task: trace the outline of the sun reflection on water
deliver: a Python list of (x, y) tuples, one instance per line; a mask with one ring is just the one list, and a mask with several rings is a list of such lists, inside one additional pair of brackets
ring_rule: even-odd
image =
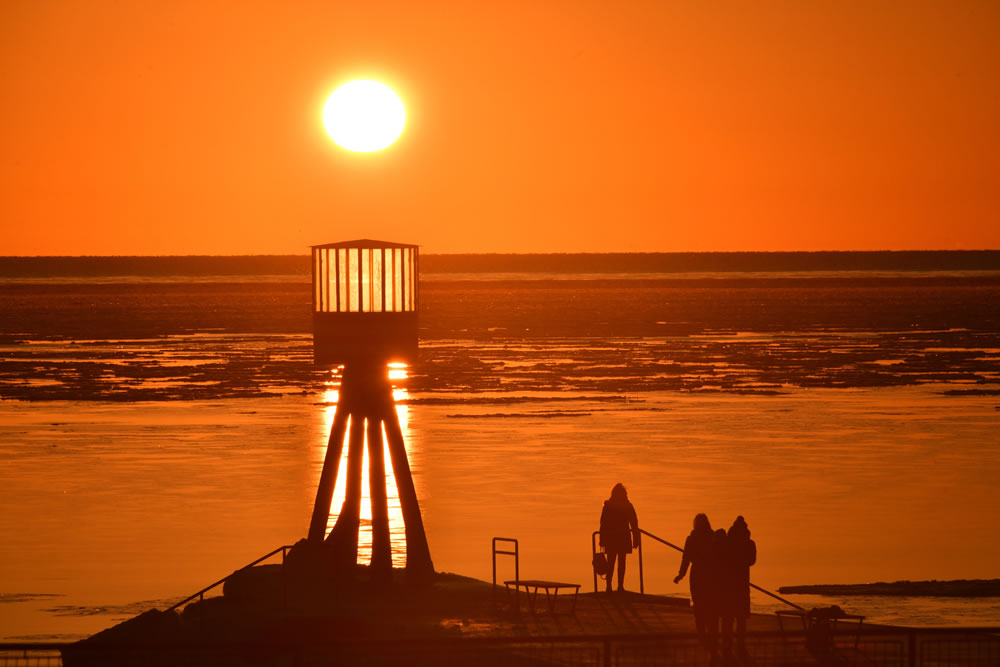
[[(392, 560), (393, 567), (404, 567), (406, 562), (405, 529), (397, 487), (386, 439), (385, 428), (382, 433), (385, 468), (385, 482), (387, 496)], [(362, 494), (358, 543), (358, 564), (370, 564), (372, 543), (372, 519), (368, 459), (368, 442), (366, 429), (362, 468)], [(325, 384), (327, 388), (323, 391), (323, 433), (318, 445), (317, 460), (324, 461), (330, 433), (339, 399), (342, 368), (331, 370), (331, 377)], [(409, 406), (404, 403), (408, 397), (407, 388), (395, 384), (408, 379), (408, 366), (404, 363), (390, 363), (388, 373), (396, 412), (405, 444), (409, 445), (411, 434), (409, 428)], [(348, 457), (347, 434), (351, 431), (348, 424), (327, 526), (327, 534), (334, 527), (346, 497), (346, 474)], [(321, 466), (316, 469), (314, 488), (319, 482)]]

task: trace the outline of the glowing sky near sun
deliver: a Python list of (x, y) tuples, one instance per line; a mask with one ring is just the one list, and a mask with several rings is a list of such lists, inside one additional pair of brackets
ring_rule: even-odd
[[(305, 253), (307, 245), (360, 236), (420, 243), (425, 252), (518, 252), (1000, 248), (1000, 57), (1000, 4), (991, 1), (942, 3), (744, 2), (465, 2), (265, 3), (214, 2), (118, 3), (107, 0), (0, 4), (0, 137), (0, 254), (196, 254)], [(375, 153), (350, 153), (329, 142), (323, 125), (322, 106), (338, 84), (356, 79), (376, 79), (395, 90), (406, 107), (406, 130), (392, 146)]]

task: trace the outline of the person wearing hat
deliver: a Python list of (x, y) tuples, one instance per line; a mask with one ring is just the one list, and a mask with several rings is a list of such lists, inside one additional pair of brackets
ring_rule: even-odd
[(732, 623), (735, 618), (736, 624), (736, 649), (739, 655), (746, 656), (745, 643), (746, 623), (750, 613), (750, 567), (755, 564), (757, 557), (756, 543), (750, 538), (750, 531), (744, 518), (741, 514), (728, 530), (726, 544), (726, 555), (729, 572), (726, 578), (728, 591), (724, 601), (723, 626), (722, 625), (724, 648), (732, 632)]

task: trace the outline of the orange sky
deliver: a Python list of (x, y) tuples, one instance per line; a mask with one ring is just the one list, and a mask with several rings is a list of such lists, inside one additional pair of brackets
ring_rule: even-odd
[[(1000, 2), (763, 1), (549, 2), (365, 2), (10, 0), (0, 4), (0, 225), (0, 255), (305, 253), (306, 245), (366, 236), (421, 244), (426, 252), (531, 252), (1000, 248)], [(381, 79), (399, 92), (410, 114), (404, 134), (390, 150), (368, 155), (344, 152), (326, 137), (320, 114), (324, 100), (337, 84), (355, 78)]]

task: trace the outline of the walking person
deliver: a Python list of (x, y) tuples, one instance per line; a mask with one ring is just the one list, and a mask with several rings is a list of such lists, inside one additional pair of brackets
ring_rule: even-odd
[[(744, 518), (741, 514), (729, 529), (727, 536), (727, 551), (729, 571), (729, 592), (726, 604), (729, 617), (724, 623), (729, 623), (730, 627), (734, 618), (736, 626), (735, 638), (737, 655), (744, 660), (747, 656), (745, 645), (746, 623), (750, 613), (750, 583), (749, 568), (756, 563), (757, 554), (756, 545), (750, 537), (750, 531)], [(724, 625), (724, 632), (731, 633)]]
[[(731, 663), (732, 655), (732, 630), (734, 611), (733, 591), (735, 578), (731, 561), (727, 532), (720, 528), (713, 533), (709, 573), (711, 582), (710, 587), (710, 609), (708, 613), (708, 623), (713, 627), (719, 628), (721, 632), (722, 664), (727, 665)], [(717, 656), (713, 653), (710, 665), (719, 664)]]
[(696, 630), (699, 640), (714, 658), (717, 654), (717, 624), (714, 607), (712, 584), (712, 571), (714, 562), (713, 551), (713, 530), (706, 514), (700, 513), (694, 517), (692, 531), (686, 539), (678, 575), (674, 579), (674, 584), (679, 583), (690, 570), (690, 584), (691, 600), (695, 618)]
[(604, 502), (600, 522), (600, 544), (605, 550), (608, 562), (608, 570), (606, 591), (611, 593), (612, 587), (611, 580), (617, 561), (617, 590), (622, 592), (626, 566), (626, 555), (639, 546), (640, 536), (636, 512), (628, 498), (627, 491), (622, 483), (617, 483), (612, 489), (609, 499)]

